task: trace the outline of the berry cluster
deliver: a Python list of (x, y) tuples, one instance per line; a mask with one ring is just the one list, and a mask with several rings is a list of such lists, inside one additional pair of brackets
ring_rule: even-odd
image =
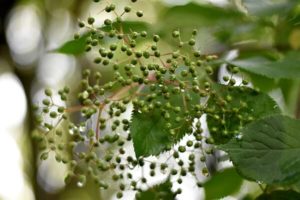
[[(218, 94), (219, 90), (215, 88), (216, 81), (214, 77), (217, 55), (204, 55), (195, 48), (197, 30), (191, 30), (190, 38), (186, 41), (182, 40), (180, 30), (174, 30), (169, 36), (173, 38), (176, 44), (172, 51), (164, 52), (161, 43), (162, 38), (156, 34), (149, 34), (146, 30), (125, 32), (123, 25), (125, 15), (135, 12), (136, 17), (143, 17), (143, 12), (126, 5), (121, 13), (117, 13), (115, 4), (108, 4), (102, 11), (115, 14), (114, 19), (105, 19), (103, 27), (94, 27), (95, 18), (90, 17), (85, 21), (80, 21), (78, 26), (86, 31), (84, 35), (75, 34), (75, 39), (86, 38), (86, 52), (90, 52), (93, 57), (97, 53), (93, 60), (99, 67), (95, 69), (84, 69), (82, 73), (81, 90), (77, 96), (78, 105), (72, 106), (58, 106), (52, 97), (51, 89), (44, 90), (46, 98), (42, 101), (42, 105), (36, 107), (37, 113), (36, 121), (38, 129), (34, 134), (39, 146), (42, 161), (47, 159), (50, 151), (55, 152), (57, 162), (63, 162), (69, 166), (70, 173), (65, 179), (66, 183), (76, 181), (80, 187), (85, 184), (87, 178), (92, 179), (103, 190), (113, 187), (118, 186), (117, 198), (122, 198), (125, 190), (137, 190), (136, 199), (142, 198), (149, 178), (163, 175), (168, 179), (177, 180), (178, 185), (182, 183), (184, 177), (189, 174), (195, 177), (195, 183), (198, 187), (202, 187), (202, 183), (198, 180), (200, 175), (196, 169), (201, 166), (202, 175), (209, 176), (209, 170), (206, 166), (206, 157), (214, 153), (214, 138), (204, 134), (199, 118), (206, 114), (225, 124), (222, 120), (224, 112), (220, 112), (225, 106), (233, 100), (229, 93), (226, 97)], [(104, 66), (113, 69), (113, 79), (103, 84), (101, 70)], [(59, 97), (69, 105), (68, 96), (71, 90), (66, 87), (58, 91)], [(158, 148), (147, 145), (147, 138), (158, 134), (156, 143), (166, 143)], [(235, 79), (226, 76), (222, 79), (228, 82), (228, 91), (235, 83)], [(163, 159), (149, 160), (148, 156), (153, 155), (158, 156), (162, 152), (166, 155)], [(165, 191), (158, 191), (156, 199), (164, 199)], [(172, 189), (174, 196), (182, 192), (181, 187)], [(140, 177), (135, 176), (137, 169), (143, 169)], [(190, 139), (178, 143), (187, 133)], [(129, 149), (133, 139), (135, 155)], [(146, 46), (141, 48), (139, 44), (144, 41), (149, 41)], [(230, 68), (232, 73), (238, 73), (237, 67)], [(231, 110), (241, 106), (243, 102), (238, 102)], [(209, 98), (213, 96), (214, 102), (209, 103)], [(142, 126), (143, 122), (148, 126), (147, 130)], [(187, 155), (188, 159), (184, 159), (181, 155)], [(148, 175), (143, 172), (147, 169)], [(219, 106), (216, 110), (214, 104)], [(140, 134), (146, 135), (144, 139)], [(245, 85), (249, 83), (242, 81)]]

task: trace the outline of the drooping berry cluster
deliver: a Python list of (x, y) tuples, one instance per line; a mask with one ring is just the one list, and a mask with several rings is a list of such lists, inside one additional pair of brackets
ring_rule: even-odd
[[(138, 31), (132, 30), (126, 32), (124, 26), (126, 24), (125, 15), (135, 11), (136, 17), (143, 17), (143, 11), (136, 11), (131, 7), (125, 6), (119, 15), (116, 11), (116, 5), (108, 4), (102, 12), (114, 13), (115, 17), (111, 19), (105, 19), (103, 27), (94, 27), (95, 18), (90, 17), (85, 21), (79, 21), (79, 28), (86, 30), (83, 35), (75, 34), (75, 39), (86, 38), (86, 51), (94, 56), (93, 61), (99, 67), (91, 69), (84, 69), (82, 73), (81, 90), (77, 96), (78, 105), (69, 105), (68, 96), (71, 90), (67, 87), (58, 91), (58, 96), (69, 106), (58, 106), (52, 97), (53, 95), (50, 89), (45, 90), (46, 97), (36, 109), (38, 129), (34, 134), (39, 144), (42, 160), (47, 159), (50, 151), (55, 153), (57, 161), (69, 165), (70, 174), (65, 178), (66, 182), (74, 181), (78, 182), (79, 186), (85, 184), (87, 177), (93, 179), (101, 189), (118, 186), (117, 198), (122, 198), (124, 190), (138, 190), (136, 197), (141, 199), (149, 178), (162, 175), (181, 184), (182, 178), (189, 174), (195, 177), (195, 184), (201, 188), (202, 184), (198, 179), (200, 175), (196, 170), (201, 166), (202, 175), (206, 176), (210, 173), (205, 165), (206, 157), (214, 153), (214, 138), (204, 134), (200, 119), (205, 113), (221, 123), (223, 114), (220, 109), (232, 100), (229, 93), (224, 99), (214, 88), (215, 81), (214, 76), (216, 55), (204, 55), (195, 48), (197, 30), (191, 30), (191, 38), (186, 41), (182, 40), (180, 31), (175, 30), (168, 36), (173, 38), (176, 44), (171, 51), (165, 52), (160, 43), (163, 38), (156, 34), (149, 34), (147, 30)], [(152, 149), (147, 146), (147, 137), (158, 132), (158, 143), (164, 143), (159, 151), (156, 147)], [(113, 70), (113, 80), (103, 83), (101, 70), (104, 66)], [(164, 158), (151, 161), (146, 157), (166, 151)], [(209, 104), (208, 100), (212, 95), (215, 100), (215, 104), (221, 107), (217, 109)], [(228, 81), (232, 87), (235, 83), (235, 79), (225, 76), (223, 81)], [(147, 121), (150, 129), (136, 128)], [(187, 133), (189, 137), (186, 141), (178, 143)], [(181, 193), (181, 188), (173, 189), (175, 195)], [(131, 153), (132, 139), (136, 153)], [(134, 176), (140, 168), (142, 172), (139, 177)], [(231, 68), (232, 73), (238, 73), (237, 68)], [(145, 144), (137, 142), (144, 137)], [(148, 170), (150, 174), (144, 174), (144, 167)], [(147, 45), (140, 45), (143, 41), (147, 41)], [(188, 160), (183, 158), (182, 154), (187, 155)], [(140, 135), (146, 132), (145, 137)]]

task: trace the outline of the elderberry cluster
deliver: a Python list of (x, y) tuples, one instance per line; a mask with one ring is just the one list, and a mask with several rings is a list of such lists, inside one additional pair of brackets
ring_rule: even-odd
[[(85, 51), (92, 56), (97, 67), (83, 69), (80, 84), (81, 90), (76, 95), (76, 101), (69, 100), (69, 96), (74, 95), (67, 86), (57, 92), (66, 106), (59, 106), (53, 99), (53, 92), (49, 89), (45, 90), (45, 99), (36, 108), (37, 114), (36, 118), (37, 130), (33, 133), (41, 152), (40, 159), (46, 160), (50, 152), (54, 152), (56, 160), (69, 166), (69, 174), (65, 179), (66, 183), (75, 182), (80, 186), (84, 185), (88, 179), (92, 179), (101, 189), (117, 188), (116, 198), (122, 198), (125, 190), (137, 190), (136, 199), (142, 198), (148, 185), (148, 178), (164, 176), (170, 180), (176, 180), (179, 185), (183, 182), (183, 178), (189, 174), (195, 177), (195, 185), (202, 187), (199, 176), (209, 176), (209, 170), (206, 166), (206, 157), (214, 153), (214, 145), (215, 139), (204, 133), (199, 119), (205, 114), (224, 125), (223, 115), (233, 109), (245, 103), (239, 102), (233, 107), (226, 107), (227, 103), (233, 100), (229, 93), (226, 97), (218, 94), (219, 89), (214, 86), (217, 81), (215, 77), (217, 56), (201, 54), (195, 46), (196, 42), (197, 30), (191, 30), (189, 39), (183, 41), (180, 30), (175, 30), (166, 37), (173, 37), (175, 45), (172, 50), (166, 52), (161, 43), (164, 39), (159, 35), (146, 30), (138, 31), (126, 28), (126, 15), (135, 14), (139, 19), (144, 15), (142, 11), (134, 9), (135, 0), (131, 0), (128, 5), (119, 10), (115, 4), (107, 4), (102, 12), (113, 13), (114, 17), (105, 19), (103, 27), (95, 27), (95, 18), (91, 17), (79, 22), (78, 26), (83, 30), (84, 34), (75, 34), (75, 41), (84, 38), (86, 42)], [(158, 137), (157, 143), (164, 143), (163, 147), (147, 147), (147, 138), (151, 134)], [(107, 82), (102, 81), (103, 76), (101, 71), (104, 67), (113, 70), (113, 79)], [(223, 79), (231, 86), (235, 85), (235, 78), (224, 76)], [(154, 155), (158, 157), (160, 152), (166, 155), (163, 159), (149, 160), (147, 156)], [(164, 199), (165, 193), (158, 186), (157, 199)], [(138, 177), (134, 176), (139, 170), (147, 168), (148, 174), (143, 173)], [(182, 192), (181, 187), (172, 189), (174, 197)], [(238, 73), (237, 68), (231, 66), (230, 70), (233, 74)], [(179, 141), (188, 133), (189, 139), (183, 142)], [(129, 146), (134, 146), (135, 154), (131, 152)], [(213, 103), (209, 104), (209, 98), (215, 99)], [(217, 125), (212, 130), (219, 132)], [(196, 171), (201, 166), (201, 175)], [(227, 137), (229, 133), (225, 131), (223, 135)], [(187, 155), (187, 159), (182, 158), (183, 154)], [(141, 45), (146, 40), (147, 45)], [(150, 120), (157, 120), (153, 124)], [(143, 127), (144, 122), (148, 128)], [(242, 81), (245, 85), (249, 83)]]

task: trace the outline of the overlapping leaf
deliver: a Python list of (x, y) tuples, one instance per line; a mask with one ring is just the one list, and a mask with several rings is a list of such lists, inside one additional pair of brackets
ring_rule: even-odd
[(251, 180), (261, 181), (262, 183), (271, 184), (276, 184), (289, 185), (298, 183), (300, 179), (300, 121), (286, 116), (278, 115), (274, 115), (261, 119), (250, 124), (243, 129), (241, 140), (233, 139), (228, 143), (220, 146), (220, 148), (228, 153), (235, 166), (241, 175)]
[(160, 184), (148, 189), (148, 190), (142, 192), (138, 195), (136, 199), (139, 200), (158, 200), (162, 199), (167, 200), (174, 200), (176, 196), (176, 194), (171, 190), (172, 186), (171, 182), (168, 179), (167, 181), (161, 184)]
[(80, 37), (81, 38), (75, 39), (68, 41), (61, 46), (55, 50), (53, 51), (64, 54), (77, 55), (82, 53), (85, 52), (86, 46), (86, 39), (88, 38), (89, 34), (85, 34)]
[(206, 199), (219, 199), (225, 197), (234, 193), (238, 191), (240, 188), (243, 180), (240, 175), (239, 176), (234, 168), (229, 168), (224, 170), (213, 175), (212, 178), (203, 185), (205, 191), (205, 195)]
[(300, 193), (297, 192), (292, 190), (278, 190), (270, 193), (263, 194), (256, 198), (256, 200), (299, 200), (300, 198)]
[(276, 61), (272, 61), (262, 57), (255, 57), (239, 60), (232, 61), (229, 63), (240, 68), (244, 70), (271, 78), (275, 78), (280, 79), (280, 78), (291, 79), (300, 79), (300, 52), (291, 52), (284, 56), (283, 58)]
[(213, 89), (217, 92), (215, 96), (211, 96), (208, 102), (208, 108), (213, 111), (213, 114), (208, 113), (207, 118), (207, 122), (210, 132), (210, 133), (217, 144), (224, 143), (228, 142), (231, 138), (238, 134), (242, 127), (254, 120), (273, 114), (280, 113), (280, 110), (275, 101), (270, 97), (266, 94), (258, 92), (250, 88), (244, 87), (231, 87), (223, 85), (215, 85)]
[(189, 3), (185, 5), (175, 6), (171, 8), (166, 10), (167, 11), (161, 15), (162, 20), (163, 18), (162, 25), (168, 27), (172, 26), (173, 28), (184, 27), (196, 27), (205, 25), (212, 26), (216, 24), (213, 24), (219, 21), (230, 20), (241, 20), (243, 14), (234, 9), (226, 8), (222, 8), (217, 6), (205, 4)]
[[(185, 93), (173, 94), (171, 95), (170, 99), (164, 99), (163, 96), (158, 96), (155, 101), (160, 101), (164, 106), (167, 102), (171, 103), (171, 107), (180, 107), (182, 111), (178, 112), (170, 111), (169, 114), (170, 115), (168, 120), (164, 118), (162, 110), (160, 108), (156, 108), (146, 113), (136, 108), (133, 112), (130, 130), (132, 136), (134, 147), (135, 153), (137, 157), (144, 156), (157, 155), (164, 151), (168, 149), (182, 138), (188, 131), (192, 123), (191, 119), (185, 116), (185, 114), (183, 98), (188, 96), (192, 99), (188, 104), (195, 104), (199, 103), (200, 97), (194, 93), (188, 94), (186, 91)], [(169, 132), (173, 129), (173, 133)], [(172, 86), (168, 88), (171, 90)]]

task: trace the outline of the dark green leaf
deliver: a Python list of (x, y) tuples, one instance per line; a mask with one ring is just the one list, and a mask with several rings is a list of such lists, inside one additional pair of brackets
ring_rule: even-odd
[(296, 192), (292, 190), (277, 190), (279, 191), (274, 191), (269, 194), (263, 194), (256, 198), (256, 200), (299, 200), (300, 198), (300, 193)]
[(71, 40), (66, 42), (62, 46), (55, 50), (54, 51), (59, 53), (66, 54), (77, 55), (85, 52), (86, 44), (86, 39), (87, 39), (89, 34), (85, 34), (80, 37), (81, 38)]
[(272, 61), (262, 57), (256, 57), (240, 60), (231, 61), (230, 64), (231, 64), (238, 67), (250, 72), (261, 75), (266, 76), (270, 78), (275, 78), (296, 79), (300, 79), (300, 64), (299, 66), (300, 58), (300, 53), (298, 52), (291, 52), (281, 59), (276, 61)]
[(228, 168), (230, 169), (225, 169), (224, 171), (214, 174), (210, 180), (205, 183), (204, 182), (204, 187), (206, 199), (219, 199), (227, 196), (232, 194), (236, 192), (240, 189), (243, 179), (239, 176), (234, 168)]
[(240, 173), (240, 174), (249, 179), (259, 181), (268, 184), (293, 184), (300, 181), (300, 121), (286, 116), (278, 115), (274, 115), (261, 119), (250, 124), (243, 129), (241, 134), (242, 138), (239, 140), (233, 139), (228, 143), (220, 146), (220, 148), (228, 153), (235, 166)]
[(162, 29), (166, 30), (167, 29), (175, 29), (179, 28), (181, 29), (185, 27), (194, 28), (201, 26), (214, 26), (216, 22), (222, 21), (222, 22), (230, 20), (240, 20), (243, 14), (237, 11), (232, 9), (219, 7), (211, 5), (204, 4), (189, 3), (185, 5), (175, 6), (168, 9), (163, 13), (160, 19), (162, 19), (161, 24)]
[(298, 100), (300, 84), (299, 80), (291, 80), (281, 79), (278, 84), (281, 89), (284, 99), (286, 107), (286, 113), (289, 114), (294, 115), (298, 105)]
[[(131, 134), (133, 138), (134, 145), (134, 149), (137, 157), (144, 156), (157, 155), (161, 152), (166, 150), (166, 148), (171, 147), (173, 139), (171, 134), (166, 126), (167, 121), (162, 117), (160, 112), (158, 111), (145, 114), (146, 113), (140, 113), (135, 110), (132, 117), (131, 128)], [(184, 132), (185, 127), (184, 126), (178, 130), (181, 135), (183, 130)]]
[(249, 72), (247, 72), (247, 74), (250, 78), (251, 82), (255, 88), (259, 88), (260, 91), (264, 92), (268, 92), (278, 87), (278, 84), (276, 80), (269, 78), (265, 76), (263, 76)]
[(267, 95), (263, 93), (258, 92), (250, 88), (244, 87), (231, 87), (223, 85), (215, 85), (214, 88), (216, 92), (216, 96), (211, 96), (208, 101), (208, 108), (213, 111), (213, 115), (208, 112), (207, 119), (207, 123), (212, 137), (217, 144), (224, 143), (228, 142), (231, 138), (238, 134), (243, 127), (250, 122), (257, 119), (273, 114), (280, 113), (280, 110), (275, 101)]
[[(185, 107), (183, 99), (188, 96), (192, 99), (187, 103), (188, 109), (190, 105), (199, 103), (200, 97), (194, 93), (190, 94), (181, 92), (178, 94), (172, 94), (169, 99), (165, 99), (162, 95), (157, 97), (150, 102), (145, 101), (147, 106), (152, 103), (157, 102), (161, 102), (162, 106), (161, 108), (154, 108), (148, 111), (143, 111), (143, 108), (137, 108), (136, 106), (133, 112), (131, 125), (130, 129), (133, 141), (135, 153), (137, 157), (144, 156), (157, 155), (164, 151), (168, 150), (170, 148), (183, 137), (186, 133), (190, 132), (191, 126), (193, 120), (191, 116), (185, 116)], [(164, 111), (168, 109), (169, 119), (164, 118)], [(163, 107), (168, 102), (171, 104), (171, 110)], [(180, 112), (173, 112), (172, 108), (177, 107), (181, 108)], [(142, 91), (151, 95), (153, 92), (148, 91), (147, 87)], [(170, 93), (172, 87), (168, 87)], [(175, 118), (179, 118), (178, 122)], [(141, 97), (140, 100), (145, 99)]]
[(171, 187), (172, 189), (172, 185), (170, 181), (168, 179), (167, 181), (161, 184), (155, 186), (149, 189), (138, 194), (137, 198), (135, 199), (140, 200), (158, 200), (162, 199), (167, 200), (174, 200), (176, 196), (176, 194), (172, 192)]

